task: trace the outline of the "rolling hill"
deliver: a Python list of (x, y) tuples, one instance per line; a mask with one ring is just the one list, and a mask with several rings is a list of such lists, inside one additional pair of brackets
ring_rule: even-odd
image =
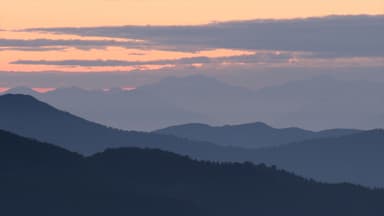
[(240, 215), (248, 216), (255, 215), (266, 216), (291, 215), (304, 216), (341, 215), (358, 216), (362, 215), (377, 216), (384, 214), (382, 202), (384, 198), (384, 190), (372, 190), (348, 184), (326, 184), (318, 183), (263, 165), (254, 165), (250, 163), (219, 163), (196, 161), (171, 153), (158, 150), (127, 148), (111, 149), (86, 157), (52, 145), (21, 137), (4, 131), (0, 131), (0, 190), (0, 205), (2, 214), (15, 216), (30, 215), (46, 216), (51, 215), (64, 216), (71, 215), (75, 216), (92, 215), (98, 216), (111, 215), (136, 215), (145, 216), (154, 215), (201, 216), (221, 215), (225, 216)]

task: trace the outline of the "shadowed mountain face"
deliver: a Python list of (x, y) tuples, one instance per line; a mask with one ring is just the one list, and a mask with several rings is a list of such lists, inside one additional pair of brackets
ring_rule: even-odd
[(16, 89), (10, 91), (31, 94), (43, 101), (62, 109), (96, 122), (122, 129), (150, 131), (170, 126), (195, 122), (217, 125), (230, 124), (238, 124), (242, 122), (262, 121), (278, 127), (288, 127), (292, 125), (318, 130), (333, 128), (355, 128), (368, 129), (384, 127), (383, 117), (384, 103), (384, 97), (377, 92), (384, 92), (384, 85), (361, 80), (357, 81), (342, 81), (326, 77), (322, 77), (306, 80), (290, 82), (284, 85), (265, 88), (257, 91), (253, 91), (239, 87), (235, 87), (205, 76), (190, 76), (181, 78), (168, 78), (153, 84), (139, 87), (131, 91), (114, 90), (109, 92), (97, 91), (88, 91), (77, 88), (65, 88), (43, 94), (33, 93), (25, 89)]
[(359, 130), (345, 129), (337, 129), (315, 132), (298, 128), (290, 128), (276, 129), (260, 122), (258, 123), (254, 123), (239, 125), (229, 125), (218, 127), (214, 127), (203, 124), (189, 124), (177, 126), (174, 126), (154, 131), (155, 133), (172, 135), (193, 140), (205, 141), (221, 145), (248, 148), (270, 147), (306, 140), (327, 137), (336, 137), (360, 132)]
[(335, 138), (325, 138), (300, 142), (281, 146), (276, 148), (272, 148), (257, 150), (254, 155), (253, 162), (261, 162), (276, 165), (281, 168), (292, 171), (298, 174), (306, 176), (310, 176), (315, 179), (330, 182), (337, 182), (344, 181), (357, 183), (365, 185), (384, 187), (384, 174), (378, 170), (382, 169), (384, 148), (384, 130), (373, 130)]
[(155, 150), (130, 148), (109, 150), (89, 157), (85, 157), (51, 145), (20, 137), (0, 130), (0, 190), (0, 206), (3, 214), (16, 216), (27, 215), (41, 215), (74, 216), (93, 215), (97, 216), (114, 215), (120, 216), (125, 215), (178, 215), (204, 216), (219, 215), (227, 216), (238, 215), (259, 215), (264, 216), (293, 215), (304, 216), (343, 215), (358, 216), (363, 215), (378, 216), (384, 214), (384, 208), (381, 202), (384, 198), (384, 192), (380, 190), (371, 190), (347, 184), (322, 184), (306, 180), (291, 174), (261, 165), (256, 166), (249, 163), (224, 163), (198, 162), (172, 153)]

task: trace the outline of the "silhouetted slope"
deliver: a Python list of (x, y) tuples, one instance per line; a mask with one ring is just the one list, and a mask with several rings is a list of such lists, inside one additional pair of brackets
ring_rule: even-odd
[(383, 157), (384, 149), (384, 130), (373, 130), (335, 138), (327, 138), (312, 140), (289, 144), (274, 148), (269, 148), (258, 150), (254, 152), (254, 162), (263, 162), (276, 165), (281, 168), (289, 170), (301, 175), (312, 177), (319, 180), (335, 182), (345, 181), (367, 185), (384, 187), (384, 174), (379, 171), (382, 167), (384, 161)]
[[(64, 149), (55, 146), (30, 139), (25, 138), (17, 136), (6, 131), (0, 130), (1, 146), (0, 156), (1, 160), (21, 160), (19, 161), (28, 160), (38, 162), (42, 165), (47, 166), (56, 166), (60, 163), (64, 161), (68, 162), (69, 161), (75, 162), (83, 157), (82, 156)], [(28, 163), (28, 164), (24, 164), (18, 168), (24, 168), (32, 164)], [(39, 162), (46, 162), (47, 160), (52, 161), (48, 164), (44, 164)], [(21, 165), (16, 163), (12, 165)]]
[(4, 94), (21, 94), (34, 96), (38, 96), (39, 94), (39, 92), (37, 92), (30, 88), (26, 87), (15, 87), (17, 88), (12, 88), (6, 91)]
[(315, 132), (298, 128), (287, 128), (279, 129), (273, 128), (261, 122), (246, 124), (238, 125), (230, 125), (215, 127), (203, 124), (189, 124), (169, 127), (155, 131), (155, 133), (172, 135), (193, 140), (211, 142), (219, 145), (243, 147), (246, 148), (253, 148), (277, 146), (279, 145), (311, 139), (327, 137), (335, 137), (359, 132), (358, 130), (338, 129)]
[[(238, 215), (249, 216), (253, 215), (268, 216), (293, 215), (302, 216), (344, 215), (353, 216), (365, 215), (369, 216), (384, 215), (384, 208), (381, 202), (384, 198), (384, 191), (367, 189), (347, 184), (322, 184), (306, 180), (291, 174), (261, 165), (256, 166), (249, 163), (225, 163), (199, 162), (171, 153), (156, 150), (129, 148), (109, 150), (86, 158), (51, 145), (45, 144), (0, 131), (0, 150), (7, 157), (0, 157), (2, 172), (0, 172), (0, 205), (2, 214), (15, 216), (34, 215), (49, 216), (53, 215), (64, 216), (74, 216), (93, 215), (97, 216), (114, 215), (120, 216), (125, 215), (163, 215), (178, 216), (182, 215), (205, 216), (217, 215), (228, 216)], [(40, 164), (35, 166), (26, 166), (23, 170), (24, 164)]]
[(66, 216), (70, 215), (75, 216), (94, 215), (98, 216), (113, 215), (152, 215), (159, 213), (166, 215), (193, 215), (195, 208), (185, 201), (169, 198), (165, 195), (154, 196), (150, 194), (135, 192), (135, 184), (128, 182), (118, 185), (114, 184), (117, 179), (113, 176), (104, 175), (91, 165), (84, 157), (55, 146), (20, 137), (6, 132), (0, 131), (0, 204), (1, 214), (13, 216), (34, 215), (51, 216)]
[(208, 154), (213, 151), (217, 148), (213, 144), (195, 142), (171, 136), (167, 136), (140, 132), (131, 132), (123, 131), (103, 126), (75, 116), (69, 113), (61, 111), (30, 96), (24, 95), (5, 95), (0, 97), (0, 129), (2, 129), (16, 133), (20, 135), (58, 144), (73, 151), (84, 153), (90, 153), (100, 151), (106, 148), (127, 146), (148, 147), (160, 148), (186, 154), (192, 154), (205, 151), (201, 150), (209, 151), (203, 154)]

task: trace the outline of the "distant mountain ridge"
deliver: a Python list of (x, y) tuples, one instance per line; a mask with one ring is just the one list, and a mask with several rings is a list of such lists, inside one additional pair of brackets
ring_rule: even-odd
[(344, 215), (355, 216), (365, 215), (380, 216), (384, 213), (382, 202), (384, 195), (384, 190), (372, 190), (348, 184), (325, 184), (307, 180), (288, 173), (261, 165), (254, 165), (250, 163), (217, 163), (197, 161), (171, 153), (157, 150), (130, 148), (110, 149), (87, 158), (55, 146), (25, 138), (0, 130), (0, 205), (2, 214), (16, 216), (32, 215), (49, 216), (79, 216), (90, 215), (99, 216), (112, 215), (116, 216), (131, 215), (147, 216), (158, 215), (181, 216), (203, 216), (220, 215), (225, 216), (242, 215), (279, 216), (284, 214), (302, 216)]
[(11, 89), (10, 92), (28, 94), (32, 95), (40, 100), (77, 115), (102, 124), (126, 130), (152, 131), (171, 126), (198, 122), (213, 125), (235, 124), (260, 121), (276, 127), (288, 127), (292, 125), (313, 130), (322, 130), (330, 128), (354, 128), (367, 130), (384, 127), (383, 115), (384, 105), (384, 97), (378, 92), (384, 92), (384, 84), (360, 80), (350, 81), (334, 79), (330, 77), (316, 77), (312, 79), (293, 81), (277, 86), (266, 87), (257, 91), (231, 85), (203, 75), (183, 77), (171, 77), (149, 85), (141, 86), (131, 91), (123, 91), (116, 89), (109, 91), (96, 91), (77, 88), (60, 88), (44, 94), (32, 92), (25, 89)]
[(211, 142), (219, 145), (249, 148), (256, 148), (277, 146), (305, 140), (322, 138), (327, 137), (336, 137), (361, 132), (360, 130), (348, 129), (334, 129), (317, 132), (292, 127), (279, 129), (273, 128), (265, 123), (258, 122), (252, 123), (238, 125), (212, 126), (197, 123), (174, 126), (154, 131), (155, 133), (172, 135), (193, 140)]

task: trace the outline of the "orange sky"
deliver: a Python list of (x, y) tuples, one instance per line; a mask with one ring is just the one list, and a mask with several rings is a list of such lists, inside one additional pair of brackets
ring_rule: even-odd
[(115, 25), (135, 24), (139, 25), (150, 24), (172, 25), (173, 24), (198, 24), (217, 21), (265, 18), (289, 18), (300, 17), (321, 16), (333, 14), (384, 14), (384, 0), (378, 0), (268, 0), (181, 0), (32, 0), (2, 0), (0, 10), (0, 28), (7, 29), (38, 27), (67, 26), (82, 26)]
[[(204, 56), (207, 57), (219, 57), (245, 55), (249, 55), (255, 53), (250, 51), (219, 49), (209, 50), (191, 53), (187, 52), (152, 50), (131, 49), (120, 47), (108, 47), (100, 49), (89, 49), (85, 50), (68, 47), (64, 47), (64, 49), (57, 50), (41, 51), (37, 50), (33, 51), (13, 50), (0, 50), (0, 70), (9, 71), (29, 72), (50, 70), (57, 71), (75, 72), (88, 71), (128, 71), (137, 69), (137, 67), (128, 66), (120, 67), (85, 67), (63, 66), (35, 65), (11, 64), (11, 62), (23, 59), (34, 60), (57, 60), (57, 61), (65, 59), (88, 60), (111, 60), (109, 59), (125, 61), (149, 61), (169, 59), (173, 59)], [(6, 31), (0, 33), (2, 39), (38, 39), (42, 38), (59, 39), (64, 39), (101, 40), (106, 38), (98, 37), (84, 37), (72, 35), (61, 35), (46, 33), (24, 32), (14, 32)], [(144, 68), (148, 69), (157, 69), (162, 66), (151, 65)], [(117, 41), (130, 41), (127, 39), (117, 39)], [(164, 65), (165, 67), (170, 65)]]
[[(92, 40), (111, 40), (110, 38), (94, 37), (86, 37), (71, 35), (60, 35), (48, 33), (17, 31), (11, 31), (11, 29), (18, 29), (38, 27), (79, 26), (105, 26), (128, 25), (185, 25), (206, 23), (217, 21), (261, 19), (278, 19), (332, 15), (377, 14), (384, 14), (384, 0), (251, 0), (126, 0), (1, 0), (0, 13), (0, 29), (9, 29), (5, 31), (0, 31), (0, 39), (50, 39), (63, 40), (67, 39)], [(12, 50), (6, 48), (0, 51), (0, 71), (45, 71), (49, 70), (70, 72), (87, 71), (126, 71), (137, 69), (136, 67), (93, 67), (46, 65), (10, 64), (18, 60), (102, 60), (143, 61), (165, 59), (171, 59), (202, 56), (213, 57), (234, 56), (252, 54), (253, 52), (237, 50), (216, 49), (194, 53), (170, 51), (129, 49), (121, 47), (108, 47), (101, 49), (94, 49), (86, 50), (68, 47), (58, 50), (41, 51), (37, 50)], [(152, 65), (145, 69), (154, 69), (173, 65), (166, 65), (160, 66)], [(129, 41), (128, 39), (114, 38), (115, 41)]]

